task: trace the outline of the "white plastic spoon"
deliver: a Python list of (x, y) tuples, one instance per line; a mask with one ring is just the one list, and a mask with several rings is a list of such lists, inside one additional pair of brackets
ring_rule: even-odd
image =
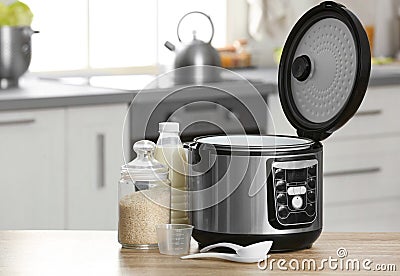
[(272, 241), (266, 241), (262, 242), (256, 243), (245, 247), (238, 245), (230, 243), (219, 243), (208, 246), (200, 250), (201, 253), (209, 251), (209, 250), (221, 247), (225, 247), (230, 248), (236, 251), (236, 254), (240, 257), (254, 257), (261, 258), (265, 257), (265, 254), (268, 253), (273, 243)]
[(256, 263), (261, 260), (264, 260), (265, 256), (261, 257), (241, 257), (236, 254), (220, 253), (206, 252), (208, 253), (199, 253), (180, 257), (182, 258), (180, 259), (187, 259), (208, 258), (214, 258), (227, 260), (235, 262), (248, 263)]

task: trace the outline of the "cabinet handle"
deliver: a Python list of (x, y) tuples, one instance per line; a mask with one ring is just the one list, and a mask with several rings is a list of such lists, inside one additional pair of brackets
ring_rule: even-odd
[(355, 116), (359, 117), (366, 116), (375, 116), (379, 115), (383, 113), (382, 110), (368, 110), (364, 111), (360, 111), (355, 114)]
[(0, 126), (7, 125), (16, 125), (31, 124), (35, 122), (35, 119), (31, 118), (33, 119), (17, 119), (6, 121), (0, 121)]
[(100, 189), (105, 187), (105, 135), (103, 134), (98, 134), (97, 137), (97, 183), (97, 187)]
[(366, 174), (377, 173), (381, 171), (381, 168), (379, 167), (374, 167), (370, 168), (359, 169), (349, 170), (345, 170), (341, 171), (331, 172), (324, 173), (324, 177), (329, 177), (340, 176), (351, 175)]

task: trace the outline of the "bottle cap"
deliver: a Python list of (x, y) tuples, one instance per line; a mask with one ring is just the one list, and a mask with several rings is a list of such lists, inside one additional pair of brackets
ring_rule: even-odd
[(175, 122), (161, 122), (163, 123), (159, 123), (159, 132), (179, 132), (179, 123)]

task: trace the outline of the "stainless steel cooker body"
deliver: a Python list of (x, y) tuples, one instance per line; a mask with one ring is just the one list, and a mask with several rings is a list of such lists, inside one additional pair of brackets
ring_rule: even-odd
[(322, 227), (322, 146), (320, 142), (327, 138), (349, 121), (358, 109), (364, 97), (368, 84), (371, 65), (371, 55), (367, 36), (361, 23), (354, 14), (342, 5), (331, 1), (326, 1), (309, 10), (297, 22), (290, 33), (284, 47), (279, 67), (278, 88), (282, 108), (289, 122), (297, 131), (298, 137), (276, 136), (218, 136), (197, 138), (189, 147), (189, 173), (188, 182), (190, 193), (191, 218), (194, 228), (193, 236), (203, 246), (218, 242), (232, 242), (245, 245), (264, 240), (274, 240), (272, 250), (277, 251), (293, 250), (310, 247), (320, 234)]
[[(300, 249), (310, 247), (320, 234), (322, 229), (322, 144), (310, 140), (285, 136), (246, 136), (250, 138), (263, 139), (265, 143), (255, 146), (222, 145), (202, 143), (208, 139), (215, 140), (215, 137), (198, 138), (188, 147), (189, 167), (188, 187), (191, 193), (189, 199), (191, 211), (190, 216), (194, 229), (193, 236), (203, 247), (218, 242), (231, 242), (244, 245), (266, 240), (274, 240), (272, 251), (283, 251)], [(225, 136), (228, 140), (236, 136)]]

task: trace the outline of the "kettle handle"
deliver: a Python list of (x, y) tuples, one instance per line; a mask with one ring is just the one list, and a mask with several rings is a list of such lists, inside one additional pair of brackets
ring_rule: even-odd
[(203, 15), (208, 18), (209, 22), (210, 22), (212, 31), (211, 36), (208, 42), (206, 42), (210, 44), (214, 36), (214, 26), (212, 21), (210, 17), (206, 14), (200, 11), (193, 11), (184, 15), (180, 20), (177, 27), (177, 35), (179, 42), (182, 42), (179, 33), (179, 31), (181, 23), (185, 17), (191, 14), (197, 13)]

